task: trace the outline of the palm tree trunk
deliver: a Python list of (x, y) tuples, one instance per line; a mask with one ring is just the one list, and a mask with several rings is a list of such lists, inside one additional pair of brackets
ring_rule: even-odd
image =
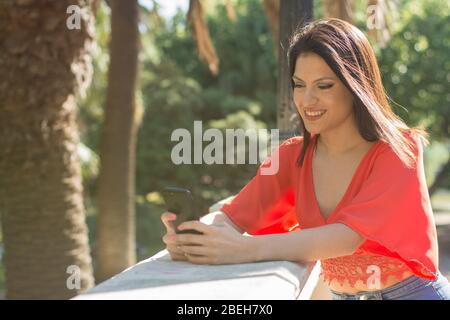
[(279, 138), (283, 140), (301, 132), (299, 117), (298, 113), (293, 102), (290, 76), (290, 72), (288, 67), (287, 50), (289, 43), (289, 39), (293, 32), (297, 27), (305, 24), (313, 19), (313, 7), (312, 0), (283, 0), (280, 4), (280, 16), (279, 20), (280, 28), (281, 53), (278, 59), (278, 73), (277, 96), (277, 123), (280, 131)]
[(264, 0), (263, 4), (269, 26), (270, 27), (274, 42), (275, 57), (278, 61), (280, 48), (279, 22), (280, 0)]
[(135, 243), (134, 181), (136, 128), (135, 113), (135, 97), (139, 43), (138, 20), (138, 7), (137, 0), (111, 0), (112, 15), (111, 22), (111, 34), (109, 75), (104, 125), (102, 135), (100, 158), (101, 158), (101, 168), (99, 176), (97, 233), (96, 256), (96, 281), (102, 281), (124, 270), (136, 262)]
[(324, 12), (325, 17), (336, 18), (341, 19), (353, 24), (354, 20), (353, 7), (353, 0), (323, 0)]
[[(5, 257), (7, 299), (62, 299), (71, 297), (93, 285), (92, 269), (85, 218), (79, 160), (77, 154), (79, 139), (76, 121), (76, 109), (75, 96), (80, 94), (90, 82), (92, 69), (90, 51), (92, 43), (94, 18), (91, 6), (92, 1), (76, 0), (29, 0), (25, 1), (0, 1), (0, 67), (2, 80), (0, 84), (0, 208)], [(69, 30), (66, 25), (68, 5), (76, 5), (83, 10), (80, 20), (80, 29)]]

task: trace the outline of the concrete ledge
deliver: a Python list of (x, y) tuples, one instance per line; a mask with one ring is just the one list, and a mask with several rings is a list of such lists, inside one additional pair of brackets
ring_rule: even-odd
[(310, 299), (319, 277), (319, 263), (300, 264), (284, 261), (277, 261), (243, 264), (211, 266), (207, 265), (195, 265), (185, 262), (172, 261), (165, 249), (154, 256), (141, 262), (73, 299), (78, 300), (123, 300), (127, 299), (150, 300), (185, 300), (189, 299), (200, 300), (230, 300), (234, 299), (251, 300), (296, 300)]

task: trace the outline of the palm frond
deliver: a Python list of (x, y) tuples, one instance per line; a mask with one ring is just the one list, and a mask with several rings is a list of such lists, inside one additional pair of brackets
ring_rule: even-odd
[(225, 6), (226, 8), (227, 15), (230, 20), (234, 22), (236, 21), (236, 13), (232, 4), (230, 0), (226, 0)]
[(203, 9), (200, 0), (190, 0), (189, 8), (188, 13), (188, 20), (190, 23), (192, 30), (193, 36), (196, 42), (199, 55), (201, 60), (206, 62), (210, 71), (213, 75), (217, 75), (219, 70), (219, 60), (214, 47), (211, 40), (208, 28), (204, 20), (203, 13)]

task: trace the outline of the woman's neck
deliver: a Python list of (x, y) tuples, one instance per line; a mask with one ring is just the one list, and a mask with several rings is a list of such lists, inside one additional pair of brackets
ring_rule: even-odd
[(368, 142), (361, 136), (357, 128), (347, 128), (344, 130), (337, 130), (333, 132), (325, 132), (320, 134), (317, 138), (317, 149), (320, 149), (320, 153), (321, 152), (328, 156), (337, 156), (344, 155), (356, 149), (362, 145)]

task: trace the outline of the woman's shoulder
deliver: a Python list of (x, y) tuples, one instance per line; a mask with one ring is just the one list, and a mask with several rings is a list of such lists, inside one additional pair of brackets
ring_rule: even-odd
[(293, 159), (295, 158), (296, 159), (303, 146), (303, 136), (296, 136), (289, 138), (282, 142), (279, 147), (280, 156), (283, 157), (288, 157)]
[(397, 153), (388, 141), (378, 140), (378, 146), (373, 154), (373, 165), (380, 167), (384, 167), (384, 170), (396, 168), (397, 169), (417, 169), (422, 160), (421, 161), (424, 146), (426, 145), (426, 138), (419, 132), (413, 129), (408, 129), (401, 132), (404, 138), (401, 144), (404, 154)]

